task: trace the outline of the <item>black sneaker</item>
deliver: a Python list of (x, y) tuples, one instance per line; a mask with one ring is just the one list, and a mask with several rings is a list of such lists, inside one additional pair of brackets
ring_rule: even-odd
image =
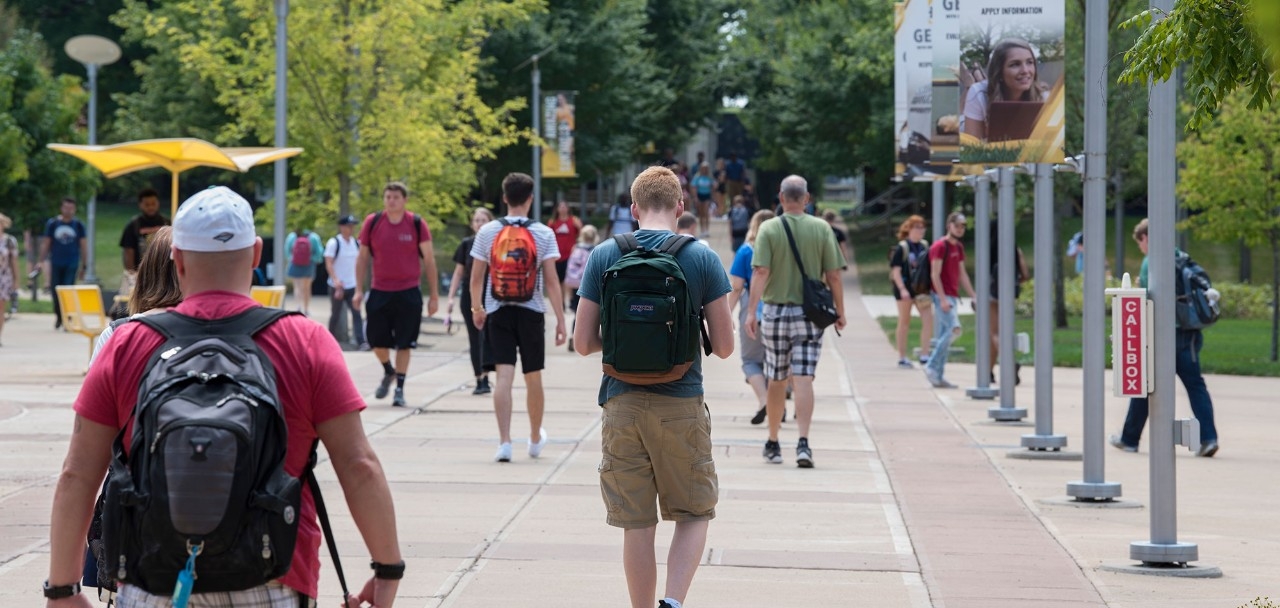
[(773, 464), (781, 464), (782, 460), (780, 444), (778, 441), (766, 441), (763, 451), (763, 455), (766, 461), (767, 462)]
[(379, 386), (375, 392), (375, 398), (380, 399), (385, 398), (388, 394), (392, 385), (396, 379), (395, 374), (385, 374)]
[(799, 468), (814, 468), (812, 453), (808, 443), (807, 438), (800, 438), (796, 448), (796, 463)]
[(403, 388), (397, 387), (395, 390), (393, 399), (392, 406), (397, 407), (405, 407), (406, 405)]
[(664, 600), (660, 600), (658, 603), (658, 608), (672, 608), (672, 605)]
[(765, 422), (767, 415), (767, 406), (761, 406), (760, 408), (750, 421), (751, 425), (759, 425)]
[(482, 395), (491, 393), (491, 387), (487, 377), (484, 377), (479, 380), (472, 394), (475, 395)]

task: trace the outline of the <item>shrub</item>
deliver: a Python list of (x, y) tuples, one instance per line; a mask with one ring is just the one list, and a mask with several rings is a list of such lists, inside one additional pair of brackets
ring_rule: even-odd
[[(1218, 282), (1213, 285), (1221, 294), (1222, 318), (1262, 320), (1270, 320), (1272, 311), (1271, 290), (1269, 286), (1222, 282)], [(1067, 279), (1064, 283), (1064, 298), (1067, 315), (1071, 317), (1079, 317), (1083, 315), (1084, 294), (1083, 289), (1083, 277), (1078, 276)], [(1034, 298), (1034, 278), (1024, 283), (1022, 293), (1017, 302), (1016, 314), (1025, 317), (1032, 316), (1036, 305)], [(1108, 276), (1106, 288), (1119, 287), (1119, 281)]]

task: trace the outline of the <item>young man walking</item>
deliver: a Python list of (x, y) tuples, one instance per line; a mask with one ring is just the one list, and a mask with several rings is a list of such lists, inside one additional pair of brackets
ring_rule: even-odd
[(84, 225), (76, 216), (77, 205), (75, 199), (63, 198), (60, 204), (60, 214), (47, 220), (43, 233), (39, 261), (47, 260), (50, 265), (50, 275), (49, 284), (54, 297), (55, 329), (62, 328), (62, 318), (56, 288), (60, 285), (74, 285), (78, 277), (83, 278), (87, 260), (86, 229)]
[(359, 257), (360, 243), (353, 235), (354, 227), (358, 222), (354, 215), (344, 215), (338, 219), (339, 234), (328, 240), (324, 250), (324, 257), (328, 280), (331, 305), (331, 313), (328, 327), (330, 332), (340, 344), (345, 344), (348, 337), (345, 320), (346, 309), (350, 309), (350, 328), (356, 345), (363, 350), (368, 349), (362, 315), (358, 307), (351, 305), (356, 291), (356, 264)]
[(170, 225), (170, 220), (159, 213), (160, 206), (158, 194), (154, 189), (148, 188), (141, 191), (138, 195), (138, 206), (140, 214), (131, 219), (122, 232), (119, 244), (122, 250), (124, 269), (125, 273), (136, 273), (138, 263), (151, 240), (153, 234), (162, 227)]
[(498, 462), (510, 462), (512, 455), (511, 439), (512, 393), (517, 357), (521, 363), (526, 385), (526, 403), (530, 424), (528, 456), (538, 458), (547, 442), (546, 432), (542, 427), (544, 400), (541, 371), (545, 366), (545, 293), (550, 295), (551, 307), (556, 317), (555, 346), (563, 345), (567, 339), (562, 292), (555, 265), (559, 252), (554, 233), (550, 228), (529, 218), (534, 185), (531, 176), (513, 172), (502, 181), (503, 199), (508, 208), (508, 216), (484, 225), (476, 235), (471, 254), (474, 261), (470, 278), (471, 312), (475, 327), (485, 330), (496, 371), (496, 384), (493, 390), (494, 409), (501, 443), (493, 459)]
[(947, 217), (946, 236), (931, 245), (929, 253), (932, 287), (932, 300), (935, 313), (934, 337), (930, 347), (931, 356), (925, 367), (925, 374), (932, 386), (939, 388), (952, 388), (956, 386), (945, 379), (944, 371), (951, 344), (961, 332), (958, 314), (959, 298), (959, 287), (963, 287), (972, 299), (976, 296), (965, 266), (965, 254), (962, 240), (967, 228), (967, 221), (963, 213), (953, 212)]
[[(1186, 390), (1192, 411), (1200, 426), (1200, 448), (1196, 456), (1213, 457), (1219, 449), (1212, 400), (1201, 372), (1200, 353), (1203, 343), (1202, 330), (1184, 328), (1180, 326), (1176, 328), (1176, 373)], [(1111, 435), (1109, 441), (1113, 446), (1124, 451), (1136, 452), (1149, 414), (1149, 403), (1147, 398), (1132, 398), (1121, 435)], [(1149, 224), (1147, 219), (1143, 219), (1134, 228), (1133, 237), (1144, 256), (1139, 276), (1138, 285), (1146, 288), (1148, 284), (1148, 240)], [(1187, 255), (1184, 251), (1175, 251), (1176, 259)], [(1211, 285), (1205, 284), (1200, 288), (1212, 290)]]
[[(749, 335), (761, 339), (765, 347), (765, 375), (768, 380), (767, 409), (769, 435), (762, 452), (766, 461), (775, 465), (782, 462), (779, 433), (784, 412), (788, 380), (792, 383), (799, 437), (796, 448), (796, 463), (799, 468), (812, 468), (815, 460), (808, 439), (814, 408), (813, 382), (821, 351), (824, 331), (807, 320), (803, 310), (805, 278), (800, 267), (819, 274), (831, 291), (838, 318), (834, 326), (838, 330), (845, 326), (842, 282), (840, 272), (845, 263), (830, 227), (825, 221), (804, 213), (810, 197), (806, 180), (795, 174), (782, 180), (779, 196), (783, 215), (763, 223), (755, 240), (752, 264), (753, 268), (746, 324)], [(763, 318), (757, 318), (758, 303), (764, 301)]]
[[(358, 240), (362, 243), (356, 265), (355, 293), (352, 298), (352, 308), (359, 309), (362, 303), (370, 259), (373, 265), (373, 279), (366, 306), (367, 339), (384, 371), (384, 375), (374, 395), (378, 399), (385, 398), (394, 382), (395, 390), (392, 406), (406, 407), (403, 388), (410, 361), (410, 349), (415, 345), (420, 330), (423, 308), (421, 285), (422, 276), (426, 277), (430, 295), (427, 304), (427, 316), (433, 316), (438, 308), (439, 284), (430, 231), (422, 218), (406, 210), (408, 188), (402, 182), (392, 182), (383, 187), (384, 210), (367, 216)], [(390, 349), (396, 350), (394, 367), (390, 360)]]
[[(299, 316), (285, 316), (252, 335), (252, 340), (274, 368), (279, 400), (287, 426), (284, 472), (300, 479), (317, 439), (325, 446), (353, 517), (374, 562), (382, 566), (353, 598), (352, 605), (392, 606), (403, 571), (391, 494), (378, 459), (367, 440), (359, 417), (365, 403), (353, 385), (336, 342), (317, 324)], [(50, 568), (43, 590), (50, 606), (90, 607), (92, 602), (80, 592), (86, 536), (117, 432), (132, 429), (140, 383), (155, 352), (167, 339), (142, 321), (120, 326), (96, 358), (74, 404), (76, 416), (65, 462), (54, 493), (50, 534)], [(260, 306), (249, 296), (253, 269), (258, 266), (263, 242), (255, 235), (252, 211), (247, 201), (224, 186), (205, 190), (184, 202), (173, 222), (173, 259), (184, 299), (174, 312), (206, 321), (238, 318)], [(293, 607), (313, 605), (318, 592), (320, 531), (311, 490), (302, 489), (296, 542), (288, 571), (277, 579), (246, 589), (190, 596), (190, 606), (236, 606)], [(131, 582), (160, 576), (147, 568), (166, 568), (166, 560), (152, 554), (119, 566), (124, 580), (115, 602), (121, 607), (170, 606), (172, 581), (156, 580), (149, 591)], [(163, 453), (179, 454), (170, 447), (189, 443), (191, 456), (177, 459), (195, 461), (216, 457), (229, 446), (206, 429), (166, 444)], [(192, 465), (164, 463), (169, 474), (191, 483)], [(202, 480), (200, 492), (212, 492), (222, 485), (218, 477)], [(201, 574), (198, 551), (193, 559), (196, 575)], [(292, 520), (291, 504), (282, 511)], [(168, 521), (167, 512), (153, 521)], [(132, 509), (146, 509), (147, 500)], [(228, 576), (214, 570), (212, 577)]]
[[(667, 558), (666, 589), (659, 608), (681, 608), (703, 554), (710, 520), (714, 518), (718, 494), (718, 480), (712, 455), (709, 412), (703, 401), (701, 350), (696, 351), (691, 365), (678, 380), (661, 384), (633, 385), (606, 374), (602, 380), (598, 400), (604, 411), (602, 434), (603, 459), (599, 469), (602, 495), (608, 513), (607, 523), (623, 529), (623, 562), (632, 608), (651, 608), (656, 598), (657, 570), (654, 548), (660, 501), (662, 519), (677, 522)], [(689, 303), (702, 309), (713, 354), (723, 359), (733, 353), (733, 332), (728, 297), (731, 287), (719, 258), (711, 249), (690, 244), (679, 249), (675, 258), (684, 276)], [(680, 183), (674, 173), (663, 167), (650, 167), (638, 176), (631, 186), (632, 210), (640, 225), (633, 238), (646, 250), (659, 249), (674, 233), (678, 217), (684, 212)], [(615, 240), (607, 240), (594, 249), (582, 278), (574, 344), (578, 353), (585, 356), (603, 350), (601, 302), (604, 293), (603, 274), (623, 256)]]

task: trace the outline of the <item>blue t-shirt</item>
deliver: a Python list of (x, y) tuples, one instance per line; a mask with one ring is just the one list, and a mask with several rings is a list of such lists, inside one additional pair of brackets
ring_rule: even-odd
[(704, 196), (710, 196), (714, 185), (714, 180), (709, 176), (699, 174), (692, 179), (692, 184), (695, 188), (698, 194)]
[[(729, 274), (744, 280), (744, 291), (741, 297), (739, 317), (741, 321), (745, 322), (746, 308), (750, 298), (750, 287), (753, 270), (752, 261), (754, 252), (751, 244), (744, 243), (735, 254)], [(757, 318), (763, 317), (763, 299), (757, 305)]]
[(87, 232), (83, 223), (74, 218), (69, 222), (62, 221), (61, 216), (55, 216), (47, 221), (44, 231), (43, 236), (51, 239), (50, 258), (51, 264), (55, 266), (73, 266), (78, 265), (80, 258), (80, 240), (86, 238)]
[(735, 181), (741, 181), (746, 170), (745, 163), (740, 159), (738, 160), (732, 160), (726, 163), (725, 170), (727, 179)]
[[(676, 258), (685, 275), (689, 295), (693, 301), (704, 307), (729, 293), (731, 289), (728, 279), (718, 255), (711, 248), (691, 242), (681, 249)], [(700, 348), (698, 355), (689, 371), (679, 380), (668, 383), (641, 386), (629, 384), (603, 374), (598, 400), (599, 405), (618, 395), (633, 391), (644, 391), (671, 397), (696, 397), (704, 394), (701, 360), (702, 352)], [(594, 249), (588, 261), (578, 293), (580, 297), (600, 305), (603, 274), (622, 256), (614, 239), (608, 239)], [(672, 232), (664, 230), (641, 229), (633, 233), (639, 243), (645, 249), (658, 247)]]

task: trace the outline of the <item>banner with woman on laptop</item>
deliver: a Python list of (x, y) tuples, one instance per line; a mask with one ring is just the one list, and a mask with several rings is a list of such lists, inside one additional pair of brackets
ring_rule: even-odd
[(960, 163), (990, 165), (1024, 163), (1055, 163), (1064, 161), (1065, 113), (1064, 61), (1065, 55), (1065, 0), (966, 0), (960, 10), (960, 58), (955, 66), (960, 88)]

